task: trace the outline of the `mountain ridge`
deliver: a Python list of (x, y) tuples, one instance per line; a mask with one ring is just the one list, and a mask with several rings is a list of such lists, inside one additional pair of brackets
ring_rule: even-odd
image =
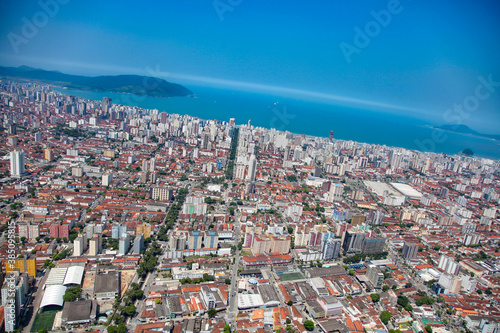
[(486, 134), (478, 132), (472, 129), (466, 125), (460, 124), (462, 125), (441, 125), (436, 128), (440, 129), (457, 133), (464, 134), (468, 134), (483, 137), (489, 138), (497, 140), (500, 140), (500, 135), (490, 134)]
[(144, 76), (128, 74), (124, 75), (84, 76), (67, 74), (56, 71), (50, 71), (23, 66), (17, 67), (6, 67), (0, 66), (0, 76), (12, 78), (35, 80), (48, 84), (58, 85), (66, 88), (104, 92), (128, 93), (140, 96), (163, 97), (182, 97), (194, 95), (191, 91), (184, 86), (151, 76)]

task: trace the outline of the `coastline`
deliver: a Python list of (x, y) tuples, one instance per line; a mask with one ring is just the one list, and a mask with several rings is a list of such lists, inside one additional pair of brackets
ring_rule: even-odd
[(460, 135), (478, 138), (491, 141), (500, 142), (500, 140), (490, 137), (486, 136), (483, 134), (464, 133), (462, 132), (444, 129), (436, 126), (430, 125), (424, 125), (427, 127), (431, 129), (455, 134)]
[[(489, 149), (478, 149), (472, 144), (463, 143), (459, 138), (451, 138), (442, 145), (431, 151), (415, 147), (417, 141), (430, 140), (433, 127), (423, 122), (411, 125), (414, 131), (419, 127), (427, 130), (413, 133), (403, 126), (399, 117), (360, 109), (360, 113), (355, 116), (350, 114), (351, 109), (338, 107), (338, 115), (329, 113), (328, 106), (303, 101), (299, 101), (301, 105), (291, 105), (295, 108), (303, 107), (304, 113), (296, 117), (297, 113), (287, 112), (295, 118), (287, 124), (281, 114), (273, 114), (275, 105), (270, 104), (256, 103), (261, 109), (254, 109), (252, 103), (255, 99), (248, 99), (248, 94), (252, 97), (260, 94), (242, 92), (237, 94), (232, 90), (204, 87), (210, 92), (225, 93), (225, 101), (219, 96), (214, 96), (203, 91), (191, 98), (162, 98), (155, 101), (156, 97), (135, 95), (129, 93), (111, 93), (117, 96), (111, 96), (114, 104), (150, 110), (166, 111), (170, 114), (186, 115), (204, 120), (215, 119), (228, 119), (232, 117), (239, 119), (252, 119), (252, 125), (269, 129), (274, 128), (280, 131), (287, 131), (296, 135), (303, 135), (322, 138), (327, 138), (327, 130), (318, 130), (320, 126), (335, 131), (334, 140), (343, 141), (351, 141), (371, 145), (377, 145), (420, 152), (458, 156), (465, 148), (471, 148), (474, 152), (474, 157), (500, 160), (500, 146), (496, 147), (497, 141), (487, 138), (471, 136), (465, 136), (481, 142), (471, 142), (483, 147), (485, 141), (495, 145)], [(92, 94), (105, 95), (109, 93), (85, 90), (63, 89), (59, 86), (51, 85), (62, 90), (52, 89), (58, 93), (75, 96), (86, 100), (101, 101), (102, 97)], [(380, 130), (374, 120), (386, 126), (388, 130)], [(272, 121), (277, 119), (280, 126), (272, 126)], [(463, 134), (450, 131), (453, 136), (463, 136)], [(288, 102), (282, 102), (280, 97), (279, 104), (286, 107)], [(385, 141), (396, 141), (402, 144), (387, 143)], [(168, 104), (155, 104), (162, 101), (168, 101)], [(124, 103), (120, 103), (120, 96), (124, 97)], [(327, 118), (319, 123), (315, 119)], [(235, 105), (241, 109), (231, 109)], [(134, 95), (137, 99), (129, 98)], [(280, 120), (284, 120), (286, 127)], [(450, 146), (455, 147), (452, 152)], [(216, 98), (218, 103), (213, 103)], [(339, 119), (339, 115), (345, 119)], [(408, 134), (414, 134), (413, 138)], [(275, 102), (278, 97), (274, 96)], [(390, 127), (394, 125), (398, 128)]]

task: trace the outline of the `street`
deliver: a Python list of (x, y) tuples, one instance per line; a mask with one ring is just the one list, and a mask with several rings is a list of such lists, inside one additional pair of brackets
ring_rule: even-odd
[(31, 316), (29, 323), (24, 327), (23, 332), (24, 333), (29, 333), (33, 324), (34, 320), (36, 316), (36, 312), (38, 311), (43, 295), (44, 294), (43, 287), (48, 276), (48, 272), (39, 280), (37, 290), (35, 294), (35, 298), (31, 305), (33, 310)]
[(237, 305), (238, 283), (238, 271), (240, 255), (241, 250), (238, 248), (238, 244), (241, 238), (240, 233), (241, 232), (240, 219), (238, 215), (235, 217), (234, 230), (234, 243), (236, 247), (236, 250), (234, 262), (231, 273), (231, 284), (229, 288), (229, 295), (228, 293), (229, 303), (227, 313), (227, 322), (231, 323), (235, 322), (237, 316), (238, 310)]

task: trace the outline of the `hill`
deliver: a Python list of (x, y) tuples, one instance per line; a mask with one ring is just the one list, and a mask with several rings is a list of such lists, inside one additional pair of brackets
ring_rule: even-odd
[(465, 125), (443, 125), (436, 128), (440, 129), (457, 133), (474, 135), (477, 136), (494, 139), (496, 140), (500, 140), (500, 135), (486, 134), (480, 133), (476, 131), (472, 130), (472, 129)]
[(108, 92), (129, 93), (141, 96), (164, 97), (180, 97), (194, 95), (190, 90), (181, 85), (169, 82), (159, 78), (145, 76), (133, 75), (101, 76), (94, 77), (65, 74), (57, 71), (48, 71), (25, 66), (17, 67), (4, 67), (0, 66), (0, 76), (12, 78), (18, 78), (32, 80), (74, 89)]

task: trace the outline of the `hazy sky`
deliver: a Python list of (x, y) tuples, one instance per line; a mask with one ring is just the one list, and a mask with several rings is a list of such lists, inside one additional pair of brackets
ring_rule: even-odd
[(394, 110), (424, 118), (437, 124), (464, 123), (480, 131), (500, 134), (500, 5), (498, 0), (465, 1), (451, 0), (383, 0), (315, 0), (302, 1), (280, 0), (202, 0), (128, 1), (59, 0), (35, 1), (0, 0), (0, 65), (11, 66), (25, 65), (75, 74), (95, 75), (135, 73), (145, 75), (154, 74), (185, 85), (195, 91), (190, 85), (216, 85), (244, 89), (272, 91), (276, 93), (302, 95), (306, 98), (324, 98), (341, 105), (344, 97), (363, 106), (386, 105)]

